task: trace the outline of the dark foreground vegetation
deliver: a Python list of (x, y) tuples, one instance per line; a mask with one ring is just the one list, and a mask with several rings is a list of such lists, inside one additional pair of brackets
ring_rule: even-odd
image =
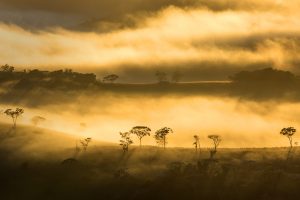
[(241, 149), (220, 149), (214, 159), (210, 159), (210, 150), (205, 148), (199, 149), (171, 148), (163, 148), (147, 146), (132, 146), (126, 154), (117, 145), (100, 143), (96, 141), (92, 141), (88, 149), (78, 155), (76, 159), (72, 159), (74, 152), (75, 140), (72, 136), (68, 136), (43, 129), (19, 126), (15, 131), (10, 131), (10, 125), (0, 125), (0, 172), (1, 182), (0, 193), (1, 199), (9, 200), (22, 199), (107, 199), (247, 199), (251, 200), (270, 199), (275, 200), (298, 199), (300, 180), (300, 151), (296, 146), (293, 150), (292, 156), (287, 157), (289, 148)]

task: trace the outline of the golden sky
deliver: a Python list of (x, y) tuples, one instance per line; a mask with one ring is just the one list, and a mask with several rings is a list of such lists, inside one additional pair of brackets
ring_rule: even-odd
[[(230, 75), (240, 70), (259, 69), (269, 67), (293, 71), (299, 75), (300, 53), (300, 0), (100, 0), (0, 0), (0, 65), (8, 63), (18, 69), (27, 68), (43, 68), (52, 70), (66, 68), (82, 71), (91, 71), (101, 75), (109, 73), (117, 73), (123, 81), (139, 80), (144, 82), (155, 78), (154, 73), (157, 69), (169, 72), (180, 71), (184, 74), (184, 81), (199, 80), (225, 80)], [(223, 147), (281, 146), (286, 144), (286, 139), (279, 135), (280, 128), (287, 126), (298, 127), (300, 110), (297, 102), (287, 102), (279, 103), (274, 99), (267, 102), (241, 101), (240, 99), (230, 98), (195, 96), (176, 98), (168, 96), (160, 99), (156, 96), (149, 97), (103, 96), (95, 98), (75, 100), (73, 104), (55, 105), (39, 109), (25, 108), (26, 113), (20, 122), (29, 124), (33, 115), (47, 115), (46, 127), (65, 132), (74, 133), (83, 137), (88, 136), (110, 142), (118, 141), (118, 131), (126, 131), (137, 125), (148, 125), (154, 130), (170, 125), (175, 131), (169, 142), (170, 146), (190, 146), (193, 134), (200, 134), (205, 146), (210, 144), (206, 136), (215, 133), (224, 136)], [(145, 144), (153, 144), (153, 137), (145, 139)], [(83, 122), (88, 124), (84, 132), (79, 125)]]
[(145, 71), (155, 68), (182, 69), (188, 72), (195, 71), (199, 74), (210, 71), (207, 75), (214, 79), (222, 78), (219, 74), (223, 74), (225, 78), (236, 69), (253, 69), (265, 67), (272, 67), (291, 70), (297, 72), (299, 63), (300, 35), (300, 0), (243, 0), (174, 0), (146, 0), (142, 1), (134, 0), (117, 0), (113, 1), (79, 0), (46, 1), (32, 0), (0, 0), (0, 59), (3, 64), (8, 63), (19, 67), (32, 68), (36, 67), (53, 68), (61, 68), (68, 67), (79, 70), (102, 71), (117, 71), (125, 73), (133, 69)]

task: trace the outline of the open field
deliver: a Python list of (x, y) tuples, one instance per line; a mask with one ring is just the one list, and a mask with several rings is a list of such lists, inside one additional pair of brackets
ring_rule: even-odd
[(209, 160), (209, 149), (202, 149), (197, 157), (194, 149), (184, 148), (168, 148), (164, 150), (158, 147), (150, 146), (137, 147), (133, 145), (125, 155), (117, 144), (111, 144), (92, 141), (86, 152), (81, 152), (75, 156), (74, 154), (76, 137), (33, 127), (19, 127), (13, 132), (6, 132), (11, 127), (1, 124), (0, 158), (0, 176), (2, 181), (1, 194), (2, 199), (119, 199), (298, 199), (298, 192), (300, 181), (300, 149), (295, 148), (291, 159), (287, 160), (287, 148), (235, 149), (220, 149), (214, 160)]

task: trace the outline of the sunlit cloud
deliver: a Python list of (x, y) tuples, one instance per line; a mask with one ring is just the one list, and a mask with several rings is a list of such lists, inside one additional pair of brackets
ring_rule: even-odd
[[(300, 4), (298, 0), (283, 1), (279, 0), (247, 0), (243, 1), (233, 0), (190, 0), (164, 1), (156, 0), (138, 1), (132, 0), (127, 4), (120, 0), (120, 4), (117, 8), (109, 1), (87, 0), (84, 5), (78, 0), (64, 0), (57, 3), (50, 1), (37, 1), (9, 0), (1, 2), (0, 15), (0, 65), (8, 63), (15, 66), (18, 70), (24, 68), (55, 69), (68, 68), (84, 71), (107, 71), (115, 73), (115, 70), (126, 71), (129, 75), (134, 73), (130, 67), (146, 71), (142, 76), (150, 76), (154, 74), (151, 70), (169, 68), (174, 69), (187, 68), (195, 75), (202, 69), (213, 72), (217, 65), (223, 78), (227, 78), (227, 68), (236, 68), (236, 72), (250, 66), (271, 67), (299, 72), (300, 54)], [(30, 124), (31, 117), (42, 114), (48, 118), (43, 127), (65, 132), (73, 133), (80, 137), (90, 136), (103, 141), (116, 142), (119, 138), (118, 131), (126, 131), (136, 125), (147, 125), (155, 130), (167, 125), (176, 130), (169, 140), (169, 145), (190, 147), (193, 134), (200, 134), (205, 146), (209, 146), (207, 134), (220, 134), (225, 138), (222, 142), (223, 147), (282, 146), (287, 142), (277, 132), (284, 126), (300, 126), (297, 120), (300, 112), (298, 103), (285, 103), (279, 104), (271, 102), (263, 103), (245, 102), (232, 98), (209, 97), (199, 96), (175, 98), (168, 96), (159, 100), (155, 98), (108, 96), (101, 96), (91, 100), (84, 97), (73, 99), (74, 104), (49, 106), (34, 109), (25, 106), (26, 114), (20, 121), (24, 124)], [(153, 144), (153, 138), (145, 138), (145, 144)], [(1, 120), (9, 123), (9, 119), (1, 115)], [(87, 123), (86, 128), (82, 129), (80, 123)], [(82, 24), (88, 27), (83, 29)], [(0, 93), (5, 91), (0, 88)]]
[[(62, 28), (55, 28), (50, 31), (43, 30), (35, 32), (30, 32), (14, 25), (0, 25), (1, 52), (0, 57), (3, 62), (25, 67), (56, 67), (60, 66), (76, 68), (106, 68), (119, 67), (123, 65), (131, 65), (145, 66), (181, 63), (211, 61), (215, 62), (222, 61), (235, 64), (240, 63), (273, 62), (275, 67), (293, 68), (293, 62), (299, 61), (299, 33), (300, 29), (299, 14), (295, 12), (276, 11), (272, 10), (268, 12), (238, 11), (227, 10), (220, 12), (215, 12), (204, 8), (198, 9), (169, 7), (138, 22), (136, 27), (118, 30), (106, 33), (68, 31)], [(237, 44), (257, 35), (261, 37), (251, 48), (246, 45), (241, 47)], [(239, 38), (239, 41), (234, 41), (234, 38)]]

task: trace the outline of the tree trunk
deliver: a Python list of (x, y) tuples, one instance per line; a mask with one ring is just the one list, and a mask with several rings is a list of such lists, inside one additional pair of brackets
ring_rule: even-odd
[(16, 128), (16, 124), (17, 118), (13, 118), (13, 127)]
[(293, 146), (292, 141), (292, 137), (289, 137), (290, 147), (291, 149)]
[(199, 143), (199, 148), (198, 146), (199, 150), (199, 154), (201, 154), (201, 150), (200, 141)]
[(139, 138), (139, 143), (141, 148), (141, 140), (143, 139)]
[(287, 157), (287, 160), (289, 160), (292, 155), (291, 156), (293, 147), (292, 141), (292, 137), (287, 137), (289, 138), (290, 146)]

